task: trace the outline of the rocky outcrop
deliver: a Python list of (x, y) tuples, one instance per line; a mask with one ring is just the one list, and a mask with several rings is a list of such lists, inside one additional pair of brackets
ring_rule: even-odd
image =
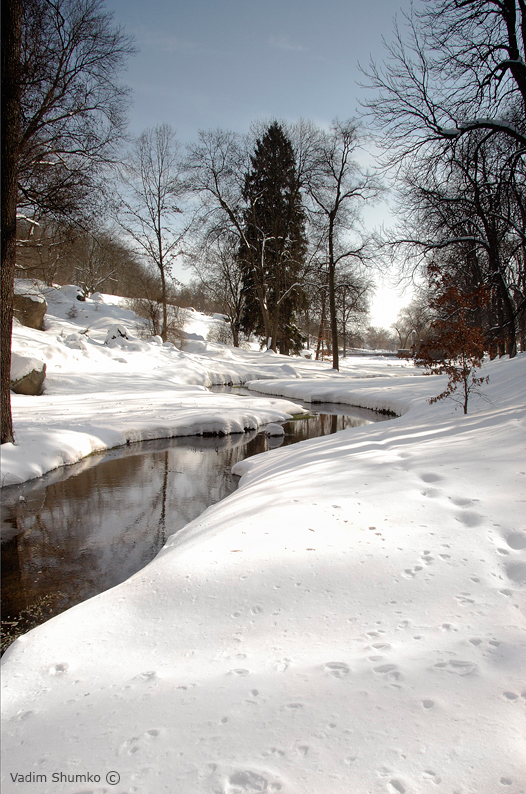
[(10, 384), (11, 390), (18, 394), (33, 395), (38, 395), (42, 393), (44, 380), (46, 375), (46, 364), (38, 359), (25, 356), (12, 352), (11, 365)]
[(36, 294), (19, 294), (15, 292), (13, 308), (14, 315), (22, 325), (39, 330), (44, 330), (43, 324), (44, 316), (47, 310), (47, 304), (43, 296)]

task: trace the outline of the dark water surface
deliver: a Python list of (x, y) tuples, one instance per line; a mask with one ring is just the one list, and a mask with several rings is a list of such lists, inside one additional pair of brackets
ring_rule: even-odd
[(257, 432), (219, 438), (188, 437), (142, 442), (94, 456), (24, 484), (2, 489), (2, 618), (8, 638), (28, 630), (54, 615), (125, 580), (152, 560), (169, 536), (236, 489), (238, 479), (229, 473), (236, 462), (272, 447), (289, 444), (387, 418), (366, 410), (334, 405), (315, 405), (317, 415), (285, 423), (285, 438), (269, 439)]

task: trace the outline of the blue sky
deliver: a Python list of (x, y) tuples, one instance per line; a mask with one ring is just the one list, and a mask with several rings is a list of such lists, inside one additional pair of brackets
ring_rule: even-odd
[[(252, 121), (263, 119), (298, 120), (301, 116), (325, 127), (334, 118), (346, 119), (358, 115), (359, 101), (366, 93), (357, 83), (364, 77), (359, 73), (358, 62), (367, 67), (370, 57), (379, 60), (383, 57), (382, 37), (391, 38), (394, 16), (409, 7), (409, 0), (175, 0), (106, 0), (106, 7), (134, 38), (140, 52), (130, 60), (124, 80), (133, 89), (133, 104), (129, 116), (132, 135), (164, 122), (171, 124), (182, 142), (194, 141), (199, 129), (224, 128), (246, 133)], [(387, 326), (395, 319), (398, 308), (409, 300), (388, 289), (378, 291), (372, 319), (375, 325)], [(386, 209), (378, 208), (366, 212), (366, 221), (372, 225), (383, 219)]]

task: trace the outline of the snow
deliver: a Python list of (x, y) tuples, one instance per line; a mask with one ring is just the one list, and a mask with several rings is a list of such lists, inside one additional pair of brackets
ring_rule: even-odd
[[(317, 362), (206, 345), (205, 355), (188, 354), (136, 339), (131, 350), (101, 345), (110, 321), (132, 328), (117, 300), (103, 306), (113, 316), (97, 326), (93, 307), (86, 301), (86, 350), (68, 346), (64, 340), (75, 330), (53, 303), (46, 333), (16, 327), (14, 345), (49, 364), (46, 395), (14, 400), (16, 433), (25, 456), (8, 449), (8, 476), (23, 478), (46, 467), (57, 450), (72, 458), (85, 448), (186, 428), (240, 427), (250, 413), (255, 423), (279, 422), (284, 403), (206, 393), (204, 385), (235, 378), (281, 399), (334, 400), (393, 411), (397, 418), (271, 451), (236, 464), (240, 488), (173, 536), (150, 564), (120, 585), (63, 613), (16, 641), (3, 658), (4, 757), (2, 790), (9, 794), (22, 790), (12, 775), (32, 773), (47, 776), (32, 791), (76, 794), (116, 791), (120, 794), (242, 794), (257, 792), (356, 794), (485, 794), (525, 792), (526, 749), (524, 739), (526, 633), (524, 599), (526, 579), (524, 355), (485, 364), (487, 402), (474, 397), (466, 417), (450, 402), (428, 404), (445, 382), (392, 359), (347, 359), (340, 374)], [(51, 782), (55, 773), (101, 775), (96, 785)], [(104, 782), (110, 770), (121, 775), (117, 787)]]

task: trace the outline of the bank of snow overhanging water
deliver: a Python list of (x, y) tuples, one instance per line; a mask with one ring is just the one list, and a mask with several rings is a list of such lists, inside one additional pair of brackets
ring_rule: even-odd
[(50, 777), (40, 784), (41, 794), (58, 790), (50, 781), (53, 770), (118, 770), (123, 792), (177, 791), (183, 794), (242, 794), (259, 791), (394, 794), (435, 791), (524, 794), (525, 757), (523, 719), (526, 646), (525, 404), (526, 357), (487, 364), (489, 404), (475, 399), (465, 417), (448, 402), (430, 406), (427, 399), (441, 389), (439, 378), (410, 377), (386, 363), (363, 363), (376, 378), (359, 379), (351, 365), (345, 376), (297, 362), (301, 378), (280, 378), (279, 392), (293, 400), (324, 387), (407, 408), (400, 418), (273, 451), (236, 465), (241, 488), (171, 537), (155, 560), (124, 583), (68, 611), (15, 642), (3, 659), (4, 788), (10, 792), (9, 772), (29, 768)]
[[(207, 794), (260, 791), (349, 793), (424, 792), (430, 787), (493, 794), (503, 786), (513, 794), (523, 794), (524, 749), (522, 707), (524, 702), (526, 527), (524, 523), (525, 359), (490, 365), (490, 405), (476, 404), (466, 418), (446, 403), (432, 408), (420, 398), (402, 418), (277, 450), (237, 464), (242, 478), (239, 490), (172, 537), (154, 561), (123, 584), (70, 610), (14, 643), (4, 658), (4, 774), (39, 759), (39, 771), (90, 764), (97, 769), (118, 768), (124, 791), (176, 790), (184, 794)], [(42, 794), (57, 790), (45, 783)]]
[[(13, 331), (13, 348), (18, 354), (43, 361), (47, 368), (44, 394), (38, 397), (12, 394), (12, 402), (16, 443), (2, 445), (2, 486), (11, 485), (35, 478), (60, 466), (74, 463), (92, 453), (134, 442), (165, 437), (211, 434), (234, 434), (256, 429), (270, 422), (281, 422), (305, 410), (287, 400), (250, 397), (241, 400), (234, 395), (209, 395), (206, 386), (234, 383), (242, 384), (252, 379), (299, 378), (308, 375), (324, 379), (332, 373), (328, 364), (238, 349), (203, 341), (191, 341), (183, 353), (169, 343), (163, 345), (157, 336), (144, 341), (137, 337), (142, 321), (115, 296), (101, 296), (81, 302), (76, 301), (76, 287), (46, 288), (48, 311), (45, 318), (46, 332), (15, 325)], [(187, 328), (201, 332), (218, 321), (191, 311)], [(379, 364), (361, 360), (361, 371), (378, 374)], [(108, 330), (119, 326), (128, 336), (109, 339)], [(391, 371), (400, 371), (404, 365), (400, 364)]]

